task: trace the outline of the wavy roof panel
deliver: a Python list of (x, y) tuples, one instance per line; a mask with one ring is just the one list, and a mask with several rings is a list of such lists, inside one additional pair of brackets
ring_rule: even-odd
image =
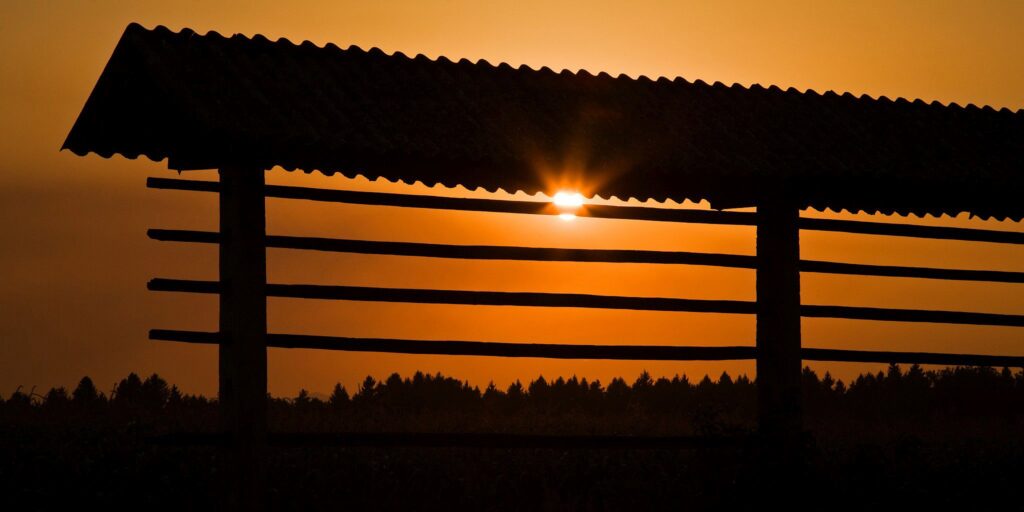
[(493, 190), (547, 192), (561, 179), (580, 180), (587, 194), (643, 199), (708, 200), (716, 207), (752, 206), (768, 195), (783, 195), (806, 207), (889, 213), (954, 214), (965, 211), (985, 217), (1020, 219), (1024, 214), (1024, 112), (881, 98), (695, 82), (570, 72), (404, 55), (279, 40), (145, 28), (134, 23), (127, 28), (63, 146), (77, 154), (121, 155), (167, 161), (171, 169), (214, 168), (231, 165), (294, 169)]

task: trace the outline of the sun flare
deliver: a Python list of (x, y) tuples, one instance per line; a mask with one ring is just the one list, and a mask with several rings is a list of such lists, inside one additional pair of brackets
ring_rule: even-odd
[(560, 191), (553, 196), (553, 203), (561, 209), (575, 209), (581, 207), (584, 202), (584, 198), (582, 194), (578, 192)]
[(576, 218), (576, 212), (584, 203), (584, 197), (580, 192), (564, 191), (559, 191), (553, 197), (553, 203), (560, 212), (558, 216), (562, 221), (570, 221)]

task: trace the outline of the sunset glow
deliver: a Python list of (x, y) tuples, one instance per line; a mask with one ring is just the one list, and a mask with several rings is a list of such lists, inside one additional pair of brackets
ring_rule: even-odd
[(560, 191), (554, 195), (553, 202), (556, 206), (563, 210), (570, 209), (576, 209), (582, 206), (584, 202), (584, 196), (578, 192)]
[[(143, 186), (146, 177), (218, 180), (215, 169), (171, 173), (165, 161), (77, 155), (59, 149), (128, 23), (253, 35), (392, 52), (550, 69), (704, 81), (824, 91), (1016, 108), (1024, 108), (1024, 59), (1020, 59), (1022, 3), (984, 2), (985, 7), (945, 3), (924, 8), (912, 3), (870, 7), (843, 3), (819, 3), (812, 9), (745, 1), (728, 10), (697, 2), (663, 3), (372, 3), (353, 8), (344, 2), (308, 2), (300, 10), (289, 4), (262, 2), (242, 15), (232, 5), (180, 3), (4, 3), (0, 10), (16, 29), (0, 31), (0, 59), (18, 78), (0, 82), (0, 147), (0, 209), (8, 245), (0, 253), (6, 293), (0, 299), (0, 325), (8, 342), (0, 366), (0, 386), (5, 396), (18, 386), (70, 386), (86, 373), (105, 386), (131, 372), (158, 372), (190, 393), (217, 393), (217, 350), (147, 341), (146, 332), (154, 327), (216, 331), (217, 299), (149, 292), (143, 284), (153, 277), (217, 278), (217, 254), (210, 244), (163, 244), (145, 238), (147, 228), (216, 230), (217, 204), (212, 195), (154, 191)], [(484, 191), (467, 193), (477, 198), (540, 200), (548, 215), (512, 215), (268, 200), (268, 232), (329, 238), (449, 244), (683, 251), (749, 255), (755, 252), (753, 227), (592, 219), (584, 210), (636, 172), (658, 172), (654, 161), (604, 161), (579, 142), (587, 134), (569, 133), (545, 147), (516, 148), (544, 180), (545, 196), (494, 196)], [(744, 316), (561, 308), (524, 308), (272, 299), (268, 319), (271, 331), (361, 337), (612, 344), (754, 344), (754, 321)], [(629, 265), (414, 258), (274, 249), (268, 252), (268, 276), (278, 282), (405, 288), (460, 289), (740, 300), (755, 300), (753, 271), (709, 266)], [(338, 381), (353, 391), (366, 375), (440, 371), (481, 385), (574, 374), (591, 378), (635, 377), (644, 369), (656, 376), (754, 373), (747, 361), (704, 362), (525, 360), (271, 349), (268, 380), (271, 393), (293, 396), (301, 388), (326, 393)], [(1020, 285), (865, 277), (812, 273), (802, 276), (801, 298), (808, 303), (1020, 314), (1024, 309)], [(951, 242), (809, 231), (800, 236), (804, 258), (883, 265), (1024, 271), (1024, 246)], [(814, 348), (1023, 354), (1018, 329), (813, 318), (802, 322), (806, 345)], [(439, 195), (446, 189), (361, 178), (287, 172), (278, 168), (267, 173), (271, 185)], [(965, 214), (955, 218), (891, 218), (901, 222), (1020, 231), (1020, 223), (974, 220)], [(862, 214), (808, 211), (805, 216), (851, 220), (887, 220)], [(828, 364), (833, 377), (850, 378), (871, 365)], [(580, 106), (580, 120), (609, 114)]]
[(564, 221), (573, 221), (576, 217), (576, 213), (584, 203), (584, 197), (580, 192), (564, 191), (558, 191), (553, 198), (553, 204), (560, 210), (559, 218)]

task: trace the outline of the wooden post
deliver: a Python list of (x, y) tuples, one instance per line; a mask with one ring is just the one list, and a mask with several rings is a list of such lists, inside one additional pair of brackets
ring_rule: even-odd
[(264, 171), (259, 168), (228, 167), (220, 169), (220, 228), (221, 238), (219, 260), (221, 290), (219, 328), (222, 338), (219, 350), (219, 397), (223, 424), (228, 440), (224, 478), (226, 507), (235, 510), (254, 510), (262, 508), (264, 468), (263, 459), (266, 436), (267, 373), (266, 364), (266, 276)]
[(764, 201), (758, 206), (756, 291), (757, 297), (757, 325), (756, 329), (758, 410), (760, 432), (768, 444), (783, 449), (782, 453), (769, 449), (776, 456), (787, 457), (797, 455), (791, 451), (797, 448), (802, 428), (801, 409), (801, 341), (798, 207), (783, 200)]

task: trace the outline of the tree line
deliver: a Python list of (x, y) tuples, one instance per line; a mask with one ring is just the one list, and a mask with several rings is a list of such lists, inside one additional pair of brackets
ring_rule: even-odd
[[(670, 430), (682, 420), (698, 431), (717, 431), (750, 428), (756, 413), (756, 382), (743, 374), (735, 378), (724, 372), (717, 380), (706, 375), (696, 382), (683, 375), (653, 378), (645, 371), (630, 383), (618, 377), (607, 383), (578, 377), (547, 379), (542, 376), (523, 384), (519, 380), (502, 389), (492, 383), (482, 389), (448, 376), (418, 372), (407, 378), (394, 373), (382, 381), (368, 375), (353, 393), (338, 383), (328, 397), (320, 398), (303, 389), (294, 397), (268, 397), (269, 416), (277, 426), (291, 428), (372, 428), (406, 424), (413, 418), (415, 425), (459, 426), (476, 428), (517, 423), (556, 428), (570, 418), (599, 423), (613, 430), (632, 422), (659, 423)], [(803, 370), (802, 387), (806, 414), (810, 421), (855, 418), (868, 421), (902, 419), (927, 420), (936, 416), (1018, 420), (1024, 412), (1024, 370), (997, 369), (986, 367), (958, 367), (927, 371), (916, 365), (904, 369), (894, 363), (885, 371), (861, 374), (847, 384), (826, 373), (821, 377), (808, 367)], [(57, 386), (42, 394), (20, 388), (7, 397), (0, 397), (0, 417), (10, 421), (29, 418), (147, 419), (212, 424), (216, 423), (216, 399), (184, 393), (155, 373), (144, 379), (132, 372), (104, 394), (89, 377), (84, 377), (72, 391)]]

